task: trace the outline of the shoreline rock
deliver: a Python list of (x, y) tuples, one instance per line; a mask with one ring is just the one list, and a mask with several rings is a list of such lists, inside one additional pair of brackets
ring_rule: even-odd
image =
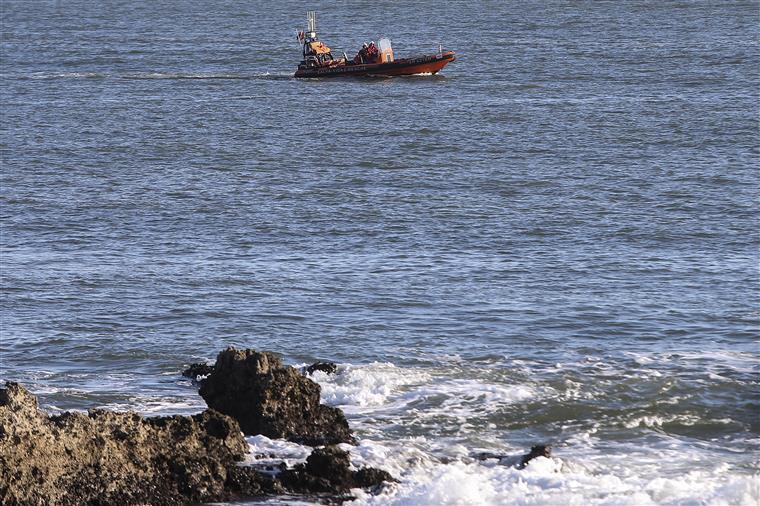
[(134, 412), (119, 413), (102, 410), (91, 410), (87, 413), (68, 412), (50, 417), (39, 409), (36, 397), (18, 384), (10, 382), (0, 389), (0, 504), (82, 504), (96, 502), (104, 504), (176, 504), (188, 502), (206, 502), (231, 499), (232, 495), (224, 487), (228, 470), (242, 459), (247, 449), (247, 444), (234, 419), (210, 409), (191, 417), (177, 416), (145, 418)]
[(346, 443), (355, 444), (347, 420), (340, 409), (320, 404), (320, 386), (292, 367), (283, 365), (281, 359), (273, 354), (249, 349), (239, 350), (231, 347), (219, 353), (212, 372), (201, 383), (199, 392), (209, 407), (236, 419), (245, 434), (250, 435), (261, 434), (271, 438), (278, 438), (312, 446)]
[[(316, 499), (321, 502), (338, 503), (353, 499), (349, 490), (362, 487), (376, 494), (384, 484), (397, 481), (387, 472), (374, 468), (351, 469), (349, 454), (336, 443), (356, 444), (342, 410), (320, 404), (320, 386), (304, 375), (318, 370), (334, 374), (336, 364), (319, 362), (300, 371), (282, 364), (280, 358), (271, 353), (229, 348), (219, 353), (215, 364), (193, 364), (182, 373), (200, 383), (200, 394), (211, 408), (192, 416), (169, 416), (146, 418), (134, 412), (114, 412), (100, 409), (49, 415), (39, 409), (36, 397), (16, 383), (8, 382), (0, 391), (0, 504), (16, 505), (137, 504), (168, 505), (238, 500), (246, 498), (279, 496)], [(259, 434), (324, 448), (315, 448), (304, 463), (288, 468), (284, 461), (265, 467), (239, 465), (249, 449), (240, 427), (248, 434)], [(497, 458), (502, 464), (524, 469), (533, 458), (551, 456), (550, 446), (536, 445), (525, 455), (512, 457), (486, 454), (477, 455), (478, 460)]]
[(0, 504), (17, 505), (139, 504), (164, 505), (227, 501), (260, 496), (303, 495), (333, 502), (341, 502), (353, 498), (346, 493), (352, 488), (377, 488), (393, 479), (387, 472), (372, 468), (351, 470), (348, 453), (336, 447), (315, 449), (305, 463), (289, 468), (282, 464), (280, 472), (273, 476), (240, 464), (249, 448), (235, 419), (211, 409), (196, 415), (145, 418), (135, 412), (115, 412), (97, 409), (87, 413), (69, 412), (50, 416), (39, 409), (36, 397), (16, 383), (9, 382), (0, 391)]

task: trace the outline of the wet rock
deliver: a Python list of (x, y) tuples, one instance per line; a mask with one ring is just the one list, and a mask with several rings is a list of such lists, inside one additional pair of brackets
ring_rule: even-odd
[(327, 446), (327, 447), (315, 449), (306, 460), (305, 467), (306, 472), (314, 476), (322, 478), (338, 483), (345, 482), (350, 479), (351, 474), (350, 467), (350, 458), (348, 453), (337, 446)]
[(209, 407), (235, 418), (245, 433), (252, 435), (261, 434), (271, 438), (281, 438), (313, 446), (345, 442), (355, 443), (342, 410), (320, 404), (320, 386), (301, 374), (293, 367), (284, 366), (278, 357), (270, 353), (228, 348), (218, 355), (213, 371), (203, 382), (199, 391)]
[(374, 468), (364, 468), (354, 471), (350, 469), (349, 453), (336, 446), (327, 446), (327, 447), (315, 449), (304, 464), (300, 464), (279, 474), (278, 478), (287, 489), (297, 493), (344, 493), (353, 488), (375, 488), (383, 484), (397, 481), (390, 474), (382, 470)]
[[(180, 416), (145, 418), (133, 412), (119, 413), (102, 410), (92, 410), (87, 413), (66, 413), (49, 417), (38, 409), (36, 398), (18, 384), (9, 382), (0, 391), (0, 504), (152, 504), (156, 505), (227, 500), (235, 495), (224, 485), (231, 476), (228, 470), (236, 468), (235, 462), (243, 458), (248, 447), (236, 421), (211, 409), (191, 417)], [(253, 496), (266, 488), (262, 485), (253, 486), (254, 478), (246, 489)]]
[(503, 456), (501, 455), (485, 452), (480, 452), (482, 453), (473, 454), (469, 455), (476, 460), (480, 461), (484, 461), (490, 459), (495, 459), (499, 460), (503, 458)]
[(240, 466), (235, 466), (228, 469), (227, 478), (225, 484), (225, 488), (234, 495), (241, 497), (247, 497), (263, 495), (281, 495), (287, 492), (278, 480), (270, 476), (265, 475), (250, 467)]
[(394, 480), (386, 471), (370, 468), (351, 471), (348, 453), (333, 446), (314, 450), (305, 463), (290, 469), (282, 463), (272, 476), (238, 464), (249, 448), (235, 420), (214, 410), (207, 410), (191, 417), (181, 416), (145, 418), (134, 412), (119, 413), (103, 410), (49, 416), (39, 410), (36, 398), (17, 383), (7, 383), (5, 388), (0, 388), (0, 504), (16, 505), (147, 504), (160, 506), (225, 501), (254, 496), (289, 496), (293, 494), (317, 498), (321, 501), (336, 502), (352, 499), (346, 492), (352, 488), (371, 488)]
[(334, 374), (337, 370), (337, 364), (330, 362), (317, 362), (305, 368), (306, 374), (311, 375), (317, 371), (325, 372), (327, 374)]
[(529, 453), (521, 456), (510, 456), (488, 453), (480, 453), (472, 456), (476, 459), (479, 460), (497, 459), (503, 465), (515, 467), (519, 469), (524, 469), (530, 461), (538, 457), (550, 457), (551, 453), (551, 446), (545, 445), (536, 445), (531, 448)]
[(379, 486), (380, 487), (387, 483), (397, 482), (398, 481), (387, 472), (380, 469), (368, 467), (363, 467), (356, 471), (353, 476), (355, 487), (353, 488), (369, 488), (376, 492)]
[(198, 378), (202, 376), (207, 376), (211, 374), (214, 370), (214, 366), (209, 364), (203, 363), (194, 363), (182, 372), (182, 376), (188, 377), (196, 381), (203, 381)]
[(518, 469), (524, 469), (530, 461), (538, 457), (547, 457), (547, 458), (551, 456), (551, 446), (545, 445), (536, 445), (531, 448), (529, 453), (521, 457), (521, 459), (517, 466)]

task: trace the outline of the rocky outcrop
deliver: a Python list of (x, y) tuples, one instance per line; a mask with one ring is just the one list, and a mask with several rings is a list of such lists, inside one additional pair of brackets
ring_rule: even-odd
[(210, 408), (217, 410), (236, 419), (244, 433), (252, 435), (261, 434), (271, 438), (280, 438), (313, 446), (341, 443), (354, 443), (346, 418), (340, 409), (320, 404), (320, 386), (292, 367), (284, 366), (278, 357), (270, 353), (229, 348), (219, 353), (212, 372), (201, 384), (200, 393)]
[(179, 416), (145, 418), (133, 412), (118, 413), (102, 410), (49, 416), (39, 410), (36, 398), (16, 383), (7, 383), (5, 388), (0, 388), (0, 504), (14, 505), (147, 504), (160, 506), (231, 500), (250, 496), (300, 494), (336, 502), (352, 498), (345, 493), (353, 487), (376, 488), (386, 481), (394, 481), (388, 473), (371, 467), (351, 471), (347, 453), (334, 446), (314, 450), (305, 463), (290, 469), (282, 463), (274, 476), (238, 464), (249, 448), (235, 420), (214, 410), (207, 410), (191, 417)]
[(248, 447), (236, 422), (226, 415), (210, 410), (191, 417), (173, 416), (146, 419), (135, 413), (118, 413), (94, 409), (87, 413), (67, 413), (49, 417), (38, 409), (36, 398), (16, 383), (7, 383), (6, 388), (0, 389), (0, 504), (44, 505), (51, 504), (176, 504), (225, 500), (232, 496), (225, 486), (229, 471), (244, 455)]

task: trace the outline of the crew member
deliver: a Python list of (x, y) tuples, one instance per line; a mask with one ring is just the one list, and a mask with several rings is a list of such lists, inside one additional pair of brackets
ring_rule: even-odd
[(371, 41), (366, 51), (367, 55), (367, 58), (369, 62), (374, 62), (378, 59), (377, 58), (379, 52), (376, 46), (374, 41)]
[(363, 43), (362, 47), (359, 51), (354, 59), (354, 63), (357, 64), (361, 64), (365, 63), (365, 61), (368, 55), (367, 54), (368, 47), (367, 42)]

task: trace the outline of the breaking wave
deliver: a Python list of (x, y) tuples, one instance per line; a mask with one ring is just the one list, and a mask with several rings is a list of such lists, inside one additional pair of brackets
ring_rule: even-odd
[[(358, 447), (344, 446), (350, 452), (355, 466), (375, 466), (386, 470), (401, 480), (376, 496), (356, 490), (359, 505), (553, 505), (560, 504), (671, 505), (696, 504), (755, 505), (760, 501), (760, 474), (742, 469), (731, 463), (715, 461), (713, 449), (668, 437), (665, 443), (643, 448), (634, 442), (605, 440), (600, 422), (589, 428), (578, 428), (568, 424), (553, 457), (534, 459), (523, 471), (511, 466), (527, 448), (511, 446), (492, 433), (459, 431), (448, 436), (404, 436), (394, 440), (389, 435), (400, 418), (405, 425), (417, 425), (432, 417), (467, 420), (493, 413), (505, 406), (536, 399), (557, 400), (557, 391), (532, 384), (504, 384), (475, 379), (452, 378), (427, 371), (376, 362), (364, 365), (340, 365), (336, 374), (315, 373), (312, 377), (321, 384), (323, 402), (343, 408), (361, 437)], [(642, 415), (607, 420), (611, 430), (638, 428), (658, 430), (670, 424), (732, 424), (732, 419), (701, 420), (693, 415), (663, 416)], [(507, 458), (480, 460), (475, 457), (481, 449), (498, 449)]]

